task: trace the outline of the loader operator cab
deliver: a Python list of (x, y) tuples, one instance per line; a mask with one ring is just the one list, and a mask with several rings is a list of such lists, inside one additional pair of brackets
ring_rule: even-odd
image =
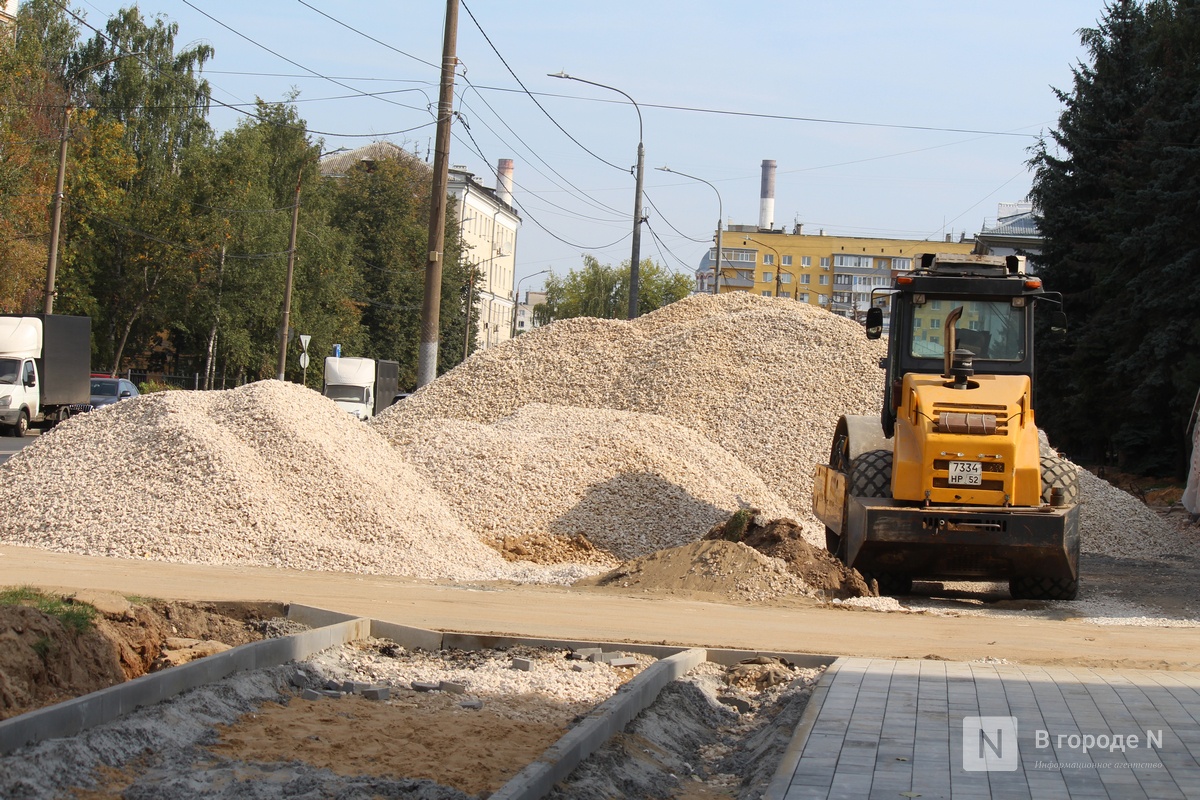
[[(891, 313), (888, 354), (882, 365), (886, 373), (881, 420), (885, 436), (893, 436), (902, 377), (910, 373), (951, 375), (954, 351), (968, 351), (974, 373), (1001, 375), (1025, 375), (1033, 379), (1033, 300), (1044, 295), (1040, 280), (1020, 271), (1020, 259), (956, 254), (926, 254), (918, 260), (919, 266), (910, 273), (899, 276), (890, 296)], [(869, 339), (882, 337), (884, 308), (874, 304), (867, 311), (866, 332)]]

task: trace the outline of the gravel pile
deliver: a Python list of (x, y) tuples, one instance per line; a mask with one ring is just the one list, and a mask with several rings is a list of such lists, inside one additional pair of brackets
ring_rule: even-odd
[(1083, 500), (1080, 512), (1081, 548), (1084, 552), (1127, 558), (1154, 559), (1193, 552), (1196, 539), (1163, 522), (1159, 515), (1134, 496), (1116, 487), (1085, 469), (1079, 467), (1078, 474), (1081, 496)]
[(586, 536), (592, 544), (622, 560), (695, 541), (739, 509), (754, 508), (769, 520), (797, 515), (764, 481), (730, 454), (693, 430), (657, 415), (534, 402), (491, 424), (440, 419), (415, 419), (404, 425), (389, 425), (390, 439), (407, 462), (420, 466), (454, 512), (479, 535), (497, 542), (531, 535)]
[[(378, 417), (373, 423), (388, 439), (406, 441), (409, 426), (442, 418), (493, 424), (531, 403), (656, 414), (692, 430), (737, 459), (794, 510), (809, 542), (823, 545), (823, 529), (809, 513), (812, 465), (827, 459), (832, 432), (840, 414), (878, 414), (883, 344), (866, 340), (860, 325), (806, 304), (738, 293), (692, 296), (633, 321), (584, 319), (564, 320), (526, 334), (501, 347), (482, 352)], [(643, 472), (647, 464), (670, 458), (650, 442), (622, 467), (629, 473)], [(502, 529), (521, 524), (522, 507), (515, 503), (495, 510), (488, 521)], [(569, 473), (544, 489), (548, 494), (578, 485), (578, 477)], [(614, 527), (597, 535), (620, 539), (621, 531)], [(584, 463), (589, 456), (585, 451), (573, 462)]]
[(433, 579), (505, 579), (566, 582), (594, 571), (509, 564), (468, 530), (412, 465), (407, 465), (383, 439), (318, 394), (294, 384), (267, 380), (228, 391), (155, 393), (70, 419), (10, 459), (2, 468), (0, 542), (82, 554), (188, 563), (215, 563), (374, 574), (404, 574)]

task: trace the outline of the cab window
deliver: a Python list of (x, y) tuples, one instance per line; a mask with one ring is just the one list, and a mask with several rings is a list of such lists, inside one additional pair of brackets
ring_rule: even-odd
[(911, 339), (911, 355), (920, 358), (941, 359), (943, 355), (942, 337), (931, 332), (945, 326), (946, 317), (956, 308), (963, 308), (962, 316), (955, 325), (956, 347), (971, 350), (977, 358), (998, 361), (1019, 361), (1025, 358), (1025, 308), (1013, 307), (1008, 300), (986, 301), (935, 301), (913, 307)]

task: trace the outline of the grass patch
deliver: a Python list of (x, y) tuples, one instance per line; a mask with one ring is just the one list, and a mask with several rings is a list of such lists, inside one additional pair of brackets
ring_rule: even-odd
[(51, 595), (31, 587), (17, 587), (0, 590), (0, 605), (19, 605), (33, 607), (50, 616), (57, 618), (65, 627), (78, 633), (83, 633), (90, 629), (98, 612), (93, 606), (83, 603), (78, 603), (64, 597)]

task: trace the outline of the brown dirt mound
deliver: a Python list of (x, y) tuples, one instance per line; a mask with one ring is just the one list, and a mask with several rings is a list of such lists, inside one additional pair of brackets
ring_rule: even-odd
[(575, 586), (597, 586), (664, 594), (691, 594), (717, 596), (723, 600), (770, 601), (786, 597), (813, 597), (815, 593), (779, 561), (768, 557), (741, 543), (703, 540), (682, 546), (660, 550), (626, 562), (607, 573), (579, 580)]
[(826, 596), (840, 598), (867, 596), (871, 593), (861, 574), (847, 566), (827, 551), (808, 543), (804, 538), (801, 527), (794, 521), (786, 519), (773, 520), (764, 525), (755, 524), (752, 513), (739, 512), (724, 523), (716, 526), (704, 537), (708, 540), (720, 540), (740, 542), (767, 556), (782, 560), (790, 571), (796, 575), (806, 584)]
[(183, 661), (187, 657), (173, 656), (168, 641), (202, 640), (235, 646), (264, 638), (250, 623), (283, 616), (283, 605), (265, 603), (225, 604), (203, 604), (179, 602), (131, 602), (119, 597), (94, 598), (98, 613), (89, 629), (80, 633), (65, 625), (59, 618), (25, 605), (0, 606), (0, 720), (97, 691)]

